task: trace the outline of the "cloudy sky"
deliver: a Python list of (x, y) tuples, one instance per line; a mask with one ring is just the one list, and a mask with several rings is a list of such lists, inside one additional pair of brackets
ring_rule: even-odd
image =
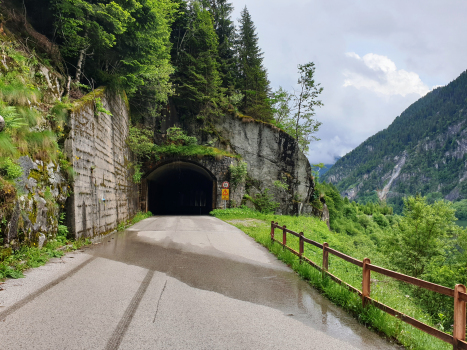
[(246, 5), (257, 28), (260, 46), (264, 52), (264, 61), (273, 89), (281, 86), (292, 91), (297, 79), (297, 65), (313, 61), (316, 65), (316, 79), (324, 88), (321, 98), (325, 106), (318, 110), (316, 116), (322, 123), (318, 136), (322, 140), (311, 144), (309, 158), (312, 163), (333, 163), (334, 157), (344, 155), (372, 135), (385, 128), (410, 105), (435, 87), (445, 85), (456, 78), (467, 69), (467, 0), (293, 0), (231, 0), (235, 8), (234, 19), (239, 18), (241, 9)]

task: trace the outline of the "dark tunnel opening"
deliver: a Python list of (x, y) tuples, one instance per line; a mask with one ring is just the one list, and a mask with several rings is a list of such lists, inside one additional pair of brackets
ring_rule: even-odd
[(172, 162), (158, 168), (147, 177), (148, 189), (148, 210), (155, 215), (207, 215), (215, 206), (215, 180), (211, 174), (203, 168), (192, 163), (184, 162)]

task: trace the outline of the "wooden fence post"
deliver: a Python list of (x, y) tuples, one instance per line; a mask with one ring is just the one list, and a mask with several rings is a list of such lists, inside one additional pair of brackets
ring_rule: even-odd
[(274, 221), (271, 221), (271, 241), (273, 244), (274, 240), (275, 226), (273, 225), (275, 225)]
[(466, 302), (459, 299), (459, 292), (466, 293), (466, 287), (460, 284), (456, 284), (454, 292), (454, 317), (453, 340), (453, 349), (456, 350), (458, 349), (458, 340), (464, 340), (465, 342), (466, 336)]
[(286, 234), (286, 227), (284, 224), (283, 229), (283, 249), (285, 249), (287, 239)]
[(323, 276), (324, 278), (324, 274), (325, 270), (327, 273), (328, 269), (328, 253), (327, 249), (329, 246), (327, 242), (326, 242), (324, 243), (323, 244), (323, 262), (322, 266), (323, 272)]
[(370, 259), (366, 257), (363, 261), (363, 269), (362, 290), (362, 299), (363, 307), (366, 307), (368, 304), (368, 299), (370, 296), (370, 269), (368, 268), (368, 264), (370, 264)]
[(305, 233), (301, 232), (299, 234), (299, 253), (300, 265), (302, 262), (302, 256), (304, 252), (304, 243), (303, 238), (304, 234)]

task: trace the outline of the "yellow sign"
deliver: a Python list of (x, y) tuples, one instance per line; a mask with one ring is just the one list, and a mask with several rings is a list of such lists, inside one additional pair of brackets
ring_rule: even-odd
[(229, 200), (229, 189), (222, 189), (222, 200)]

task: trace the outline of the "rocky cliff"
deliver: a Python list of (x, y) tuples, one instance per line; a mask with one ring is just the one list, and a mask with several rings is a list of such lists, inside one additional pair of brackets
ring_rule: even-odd
[[(233, 113), (228, 113), (212, 121), (189, 121), (191, 122), (181, 121), (177, 118), (175, 106), (170, 106), (171, 113), (165, 118), (161, 128), (162, 134), (168, 128), (175, 125), (180, 125), (191, 135), (196, 136), (201, 144), (214, 146), (240, 156), (242, 161), (246, 162), (248, 171), (247, 179), (233, 190), (234, 199), (229, 205), (238, 207), (242, 202), (252, 206), (251, 201), (245, 200), (245, 195), (252, 197), (268, 189), (274, 200), (280, 204), (276, 213), (287, 214), (312, 214), (312, 208), (309, 203), (314, 190), (314, 183), (311, 172), (311, 167), (307, 158), (299, 149), (297, 142), (290, 135), (270, 124), (255, 120), (253, 118), (237, 116)], [(229, 173), (223, 174), (223, 179), (229, 180)]]

